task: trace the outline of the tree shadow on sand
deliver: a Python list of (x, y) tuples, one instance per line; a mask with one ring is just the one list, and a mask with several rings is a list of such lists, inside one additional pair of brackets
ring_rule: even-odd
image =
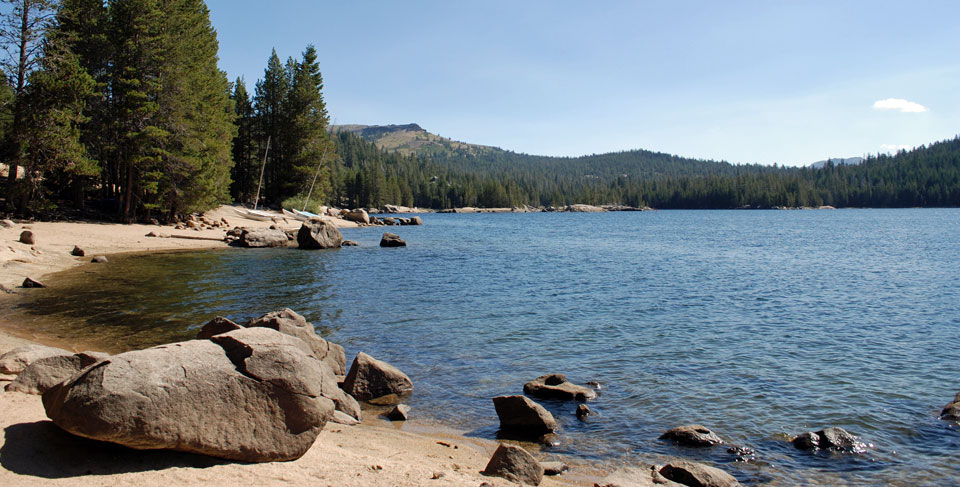
[(5, 441), (0, 450), (0, 465), (14, 473), (50, 479), (95, 475), (101, 475), (162, 470), (175, 467), (204, 468), (236, 462), (195, 454), (162, 450), (137, 450), (110, 443), (81, 438), (65, 432), (49, 421), (15, 424), (4, 429)]

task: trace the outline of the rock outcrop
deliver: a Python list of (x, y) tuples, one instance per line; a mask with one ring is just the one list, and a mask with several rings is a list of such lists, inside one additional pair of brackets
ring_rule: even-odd
[(31, 344), (11, 350), (0, 356), (0, 374), (18, 375), (29, 365), (39, 360), (50, 357), (65, 356), (71, 356), (75, 353), (63, 349), (41, 345)]
[(504, 478), (510, 481), (535, 486), (539, 485), (542, 481), (545, 470), (530, 453), (518, 446), (501, 444), (494, 453), (482, 473), (486, 475)]
[(408, 244), (402, 239), (397, 235), (386, 231), (383, 235), (379, 245), (382, 247), (404, 247)]
[(72, 376), (84, 368), (109, 357), (108, 354), (93, 352), (83, 352), (78, 354), (64, 355), (56, 355), (43, 358), (34, 361), (19, 374), (16, 379), (6, 386), (6, 390), (30, 394), (41, 394)]
[(366, 353), (360, 352), (355, 358), (343, 383), (343, 389), (356, 399), (368, 401), (384, 396), (393, 395), (402, 396), (413, 391), (414, 386), (409, 377), (397, 368), (385, 362), (375, 359)]
[(856, 436), (841, 428), (835, 427), (831, 427), (815, 432), (806, 432), (799, 435), (791, 441), (797, 449), (814, 451), (821, 450), (828, 450), (842, 452), (851, 452), (855, 453), (864, 451), (865, 446)]
[(307, 353), (303, 342), (270, 329), (256, 328), (238, 330), (214, 337), (210, 340), (194, 340), (115, 355), (88, 368), (44, 393), (43, 402), (48, 416), (61, 428), (76, 435), (140, 449), (168, 449), (204, 454), (233, 460), (255, 462), (294, 460), (308, 450), (334, 411), (334, 402), (328, 396), (339, 388), (330, 369)]
[(340, 248), (343, 243), (343, 238), (342, 234), (334, 225), (321, 220), (310, 220), (302, 224), (297, 234), (297, 240), (299, 248), (308, 250), (319, 249)]
[(694, 447), (708, 447), (722, 444), (724, 442), (714, 432), (702, 425), (687, 425), (674, 428), (666, 432), (659, 437), (661, 439), (673, 442), (681, 446)]
[(506, 395), (492, 398), (500, 423), (500, 429), (505, 432), (524, 436), (535, 437), (556, 431), (558, 427), (557, 423), (552, 414), (540, 405), (526, 397), (519, 395)]
[(688, 486), (699, 487), (735, 487), (740, 485), (738, 481), (731, 475), (717, 468), (689, 461), (678, 460), (670, 463), (660, 468), (659, 473), (668, 480)]
[(247, 328), (260, 327), (266, 327), (300, 339), (308, 344), (317, 358), (327, 363), (335, 374), (340, 375), (344, 374), (346, 365), (345, 352), (342, 346), (325, 340), (316, 334), (314, 326), (303, 317), (289, 308), (266, 314), (247, 323)]
[(565, 375), (561, 374), (551, 374), (541, 376), (534, 380), (524, 384), (524, 393), (530, 396), (541, 398), (584, 401), (596, 398), (596, 393), (592, 388), (577, 385), (567, 381)]

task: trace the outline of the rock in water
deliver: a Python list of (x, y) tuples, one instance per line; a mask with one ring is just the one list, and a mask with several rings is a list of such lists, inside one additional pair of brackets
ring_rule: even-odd
[(957, 393), (954, 399), (954, 401), (946, 405), (941, 412), (940, 419), (947, 420), (951, 420), (955, 421), (960, 420), (960, 393)]
[(29, 394), (40, 394), (69, 378), (84, 368), (104, 359), (109, 358), (108, 354), (93, 352), (83, 352), (78, 354), (64, 355), (58, 355), (42, 358), (33, 362), (22, 371), (16, 379), (6, 386), (7, 391), (19, 392)]
[(415, 225), (417, 226), (422, 225), (422, 220), (420, 216), (412, 216), (409, 220), (409, 224), (411, 225)]
[(563, 374), (551, 374), (542, 376), (534, 380), (524, 384), (524, 393), (533, 397), (553, 399), (585, 401), (596, 397), (596, 393), (593, 389), (568, 382)]
[(25, 230), (20, 234), (19, 241), (22, 243), (30, 245), (35, 245), (36, 240), (35, 236), (33, 232), (29, 230)]
[(701, 425), (688, 425), (671, 429), (660, 436), (660, 439), (671, 441), (681, 446), (696, 447), (707, 447), (722, 444), (723, 442), (716, 434), (707, 428)]
[(204, 325), (198, 333), (197, 339), (208, 339), (214, 336), (243, 328), (242, 326), (226, 318), (219, 316), (217, 316)]
[(366, 211), (362, 209), (358, 209), (354, 210), (348, 211), (341, 215), (341, 218), (358, 223), (367, 224), (371, 223), (370, 217)]
[(740, 485), (738, 481), (731, 475), (719, 469), (694, 462), (678, 460), (664, 466), (659, 471), (662, 476), (670, 480), (687, 486), (708, 487), (735, 487)]
[(360, 351), (353, 362), (343, 384), (343, 389), (354, 398), (367, 401), (392, 394), (399, 396), (412, 392), (414, 387), (409, 377), (397, 368), (385, 362), (376, 359)]
[(61, 428), (79, 436), (111, 442), (138, 449), (169, 449), (204, 454), (233, 460), (255, 462), (295, 460), (306, 452), (334, 411), (334, 402), (326, 397), (336, 386), (336, 381), (328, 366), (304, 353), (300, 341), (269, 329), (244, 329), (217, 336), (210, 340), (194, 340), (120, 354), (84, 370), (44, 393), (43, 402), (48, 417)]
[(859, 441), (856, 436), (841, 428), (831, 427), (815, 432), (808, 432), (798, 435), (792, 442), (796, 448), (803, 450), (816, 450), (823, 449), (844, 452), (853, 452), (855, 453), (863, 451), (865, 445)]
[(287, 234), (281, 230), (261, 229), (247, 230), (249, 229), (243, 229), (238, 239), (232, 242), (231, 245), (235, 246), (251, 248), (283, 247), (287, 245), (288, 239)]
[(389, 232), (385, 232), (382, 237), (380, 244), (381, 247), (406, 247), (406, 242), (401, 239), (398, 235)]
[(516, 395), (493, 397), (494, 405), (501, 424), (500, 429), (506, 432), (518, 434), (525, 436), (536, 437), (544, 434), (553, 432), (557, 430), (557, 423), (551, 413), (535, 402), (523, 396)]
[(493, 476), (504, 478), (512, 482), (521, 482), (525, 484), (536, 486), (543, 481), (544, 469), (530, 453), (518, 446), (501, 444), (494, 453), (483, 472), (484, 475)]
[(303, 223), (297, 234), (297, 240), (299, 248), (304, 249), (317, 249), (340, 248), (343, 243), (343, 237), (340, 231), (332, 224), (318, 220), (313, 220)]
[(587, 417), (592, 414), (591, 409), (585, 404), (579, 404), (576, 410), (576, 417), (581, 420), (583, 420)]
[(73, 352), (57, 348), (34, 344), (16, 348), (0, 356), (0, 373), (13, 375), (20, 374), (26, 367), (35, 362), (44, 358), (62, 356), (68, 357), (73, 355)]
[(336, 375), (341, 375), (345, 373), (345, 352), (342, 346), (325, 340), (316, 334), (314, 326), (303, 317), (289, 308), (269, 313), (248, 322), (246, 326), (250, 328), (257, 327), (266, 327), (300, 339), (307, 343), (313, 351), (315, 357), (327, 363)]

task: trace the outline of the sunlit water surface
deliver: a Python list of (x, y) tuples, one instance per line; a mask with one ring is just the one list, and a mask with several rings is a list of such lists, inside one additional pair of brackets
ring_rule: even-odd
[[(397, 227), (408, 248), (379, 249), (380, 228), (343, 230), (362, 246), (331, 251), (233, 250), (116, 257), (106, 266), (89, 265), (60, 275), (52, 288), (30, 293), (14, 313), (24, 322), (63, 337), (96, 341), (114, 352), (192, 337), (203, 323), (218, 314), (239, 321), (285, 306), (304, 314), (328, 338), (346, 347), (349, 359), (360, 350), (393, 363), (411, 376), (417, 388), (410, 402), (417, 416), (493, 439), (498, 424), (491, 397), (522, 392), (522, 383), (544, 373), (562, 372), (575, 382), (598, 381), (604, 385), (600, 397), (589, 405), (599, 414), (582, 423), (573, 416), (575, 404), (543, 401), (562, 424), (562, 444), (551, 451), (615, 463), (656, 460), (661, 455), (688, 457), (720, 466), (748, 484), (797, 485), (960, 485), (960, 429), (938, 419), (939, 410), (960, 388), (956, 373), (960, 352), (960, 210), (734, 211), (674, 211), (592, 214), (429, 214), (423, 227)], [(795, 450), (787, 441), (788, 435), (838, 425), (860, 436), (871, 447), (862, 455), (819, 455)], [(707, 425), (731, 443), (756, 448), (756, 458), (743, 463), (723, 448), (691, 451), (656, 439), (666, 429), (691, 422)]]

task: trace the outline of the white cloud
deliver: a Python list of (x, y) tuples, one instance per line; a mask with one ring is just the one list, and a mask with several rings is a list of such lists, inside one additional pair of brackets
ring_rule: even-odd
[(901, 150), (909, 150), (913, 147), (908, 145), (888, 144), (881, 144), (880, 148), (882, 152), (889, 153), (896, 153)]
[(928, 111), (927, 107), (920, 104), (903, 99), (895, 98), (886, 98), (888, 99), (878, 100), (873, 104), (873, 108), (877, 110), (894, 110), (905, 113), (920, 113)]

